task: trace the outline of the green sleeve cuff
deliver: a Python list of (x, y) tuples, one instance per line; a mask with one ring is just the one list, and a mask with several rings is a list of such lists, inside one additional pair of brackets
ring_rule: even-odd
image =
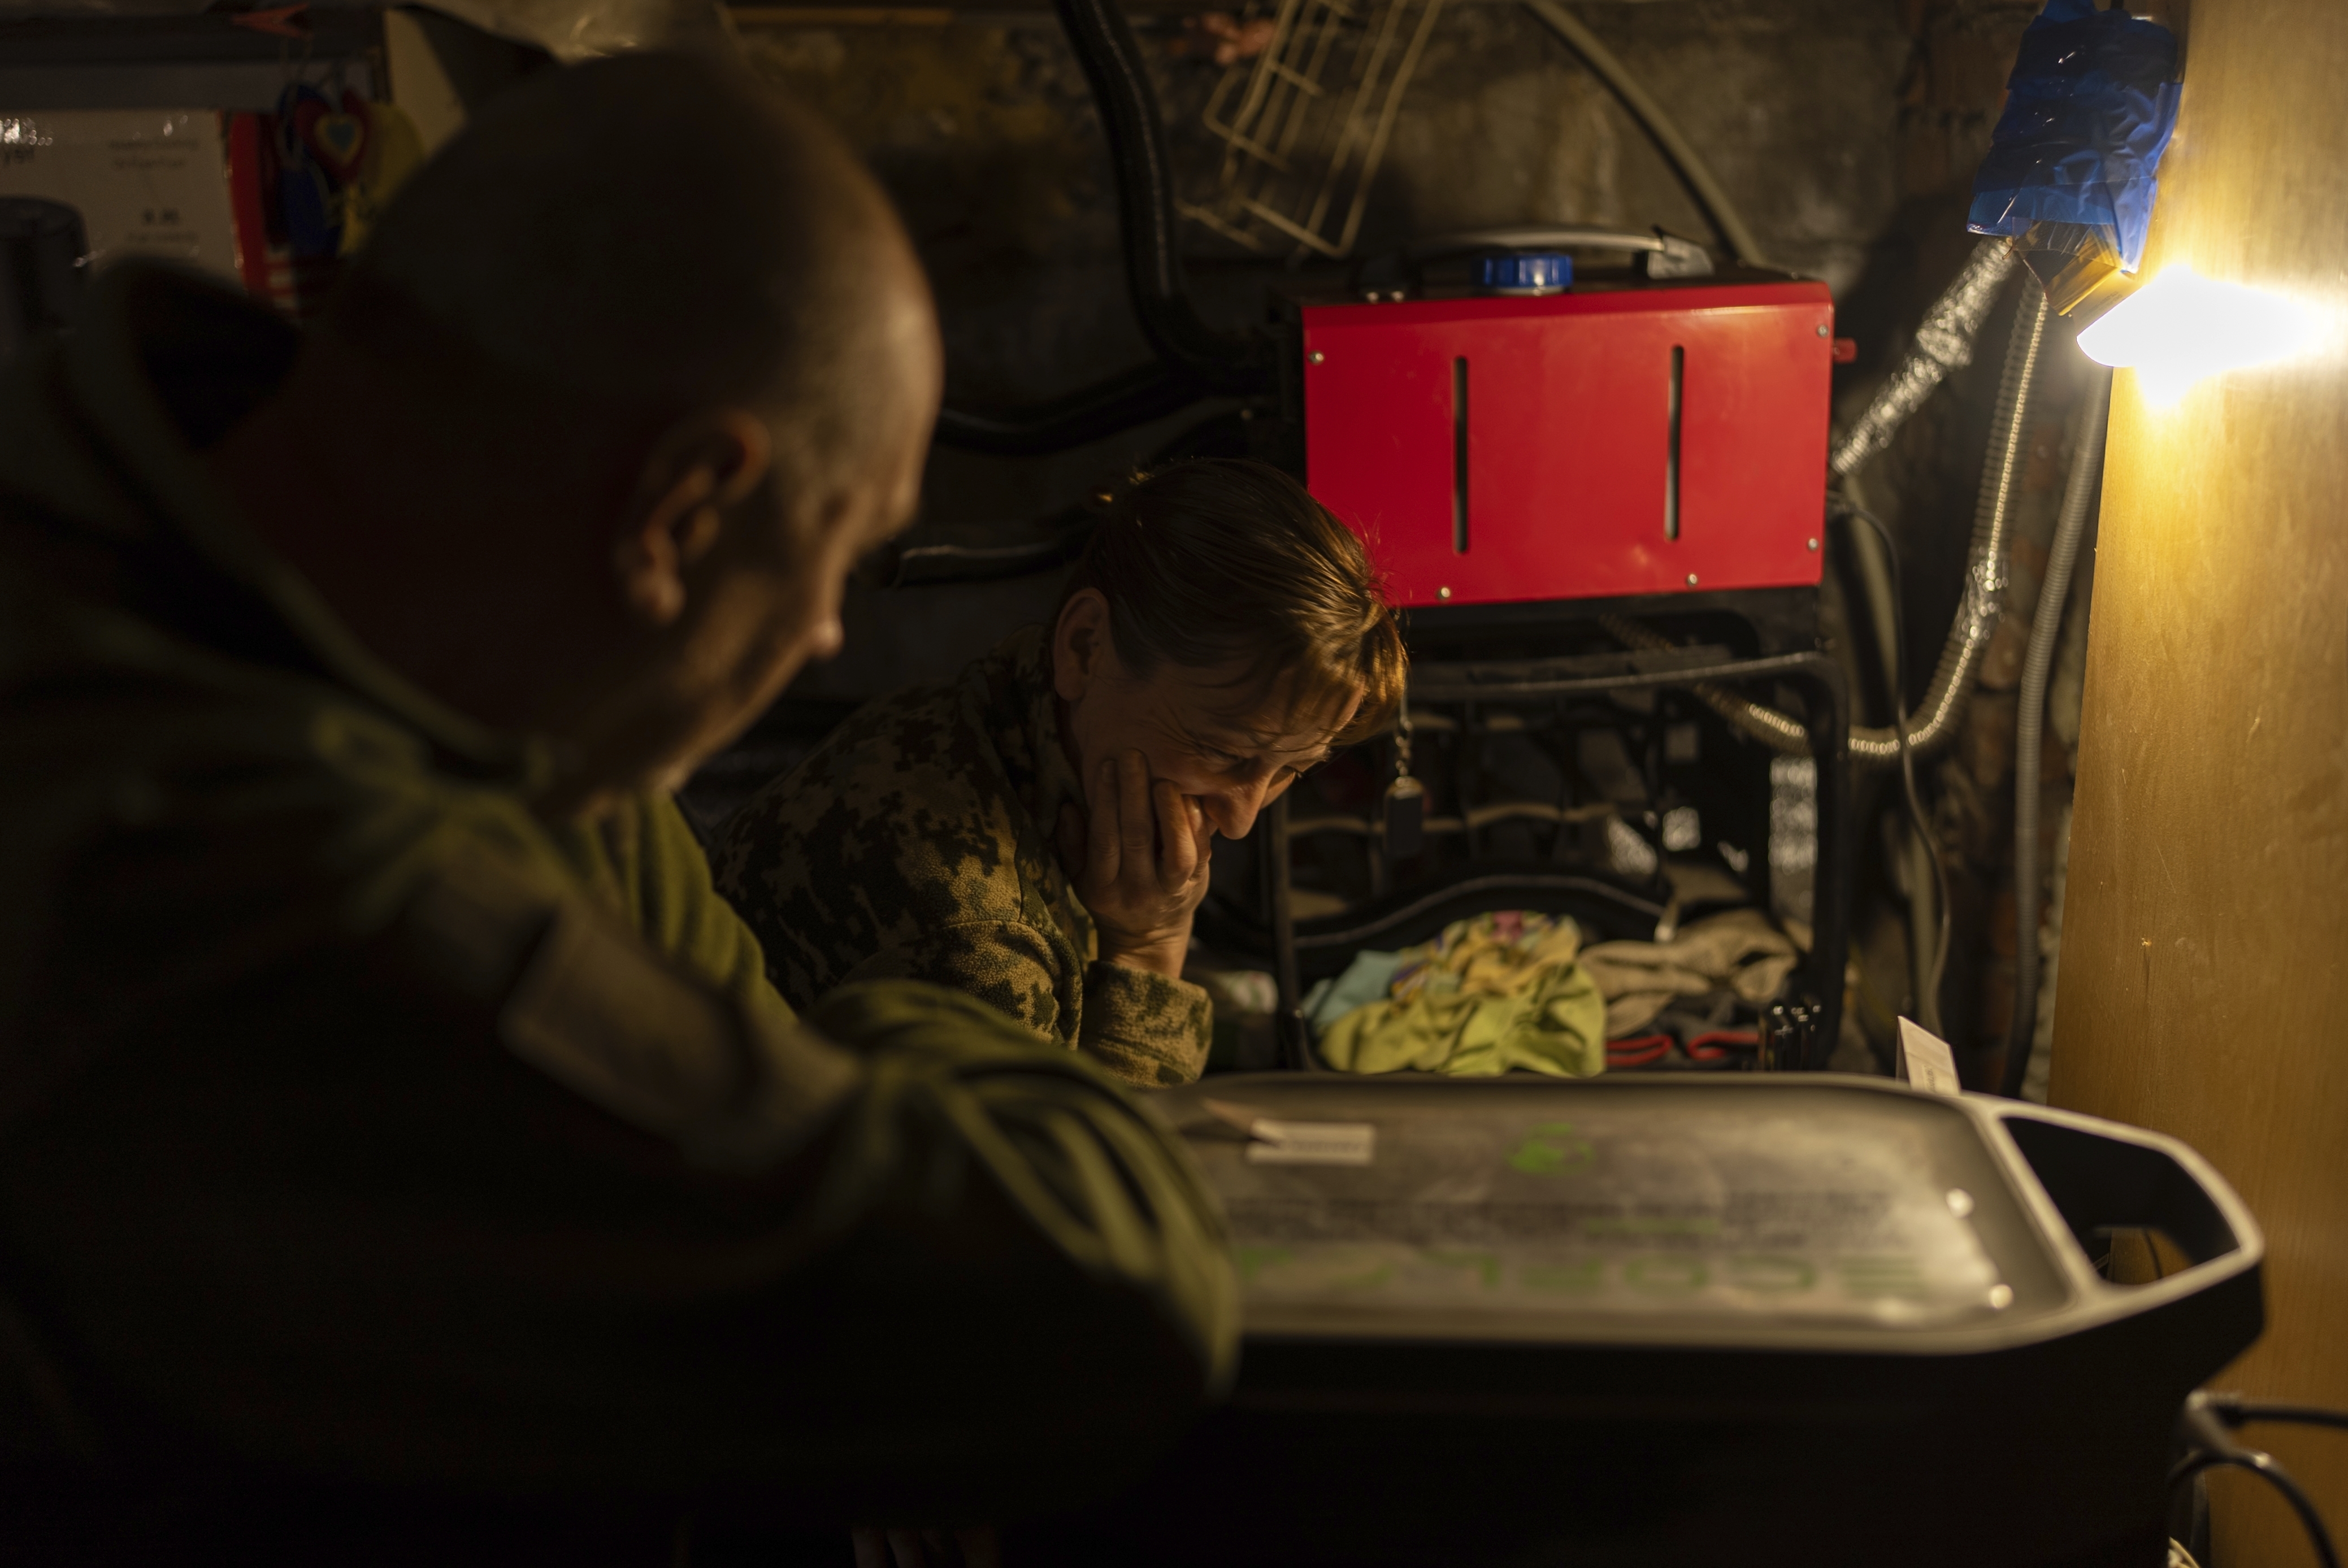
[(1097, 960), (1086, 965), (1078, 1047), (1127, 1082), (1142, 1087), (1167, 1087), (1192, 1082), (1200, 1077), (1211, 1039), (1211, 1002), (1204, 988), (1191, 983)]

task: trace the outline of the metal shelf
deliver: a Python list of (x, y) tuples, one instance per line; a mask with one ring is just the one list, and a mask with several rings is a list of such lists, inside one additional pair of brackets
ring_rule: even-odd
[[(1817, 840), (1810, 951), (1794, 974), (1815, 1008), (1816, 1026), (1806, 1059), (1789, 1066), (1821, 1071), (1838, 1035), (1849, 937), (1850, 786), (1847, 760), (1849, 719), (1849, 698), (1839, 667), (1826, 655), (1809, 651), (1742, 659), (1706, 648), (1505, 663), (1462, 661), (1416, 666), (1409, 686), (1412, 704), (1499, 702), (1608, 696), (1622, 692), (1690, 688), (1701, 683), (1766, 681), (1789, 684), (1803, 695), (1811, 758), (1816, 766)], [(1362, 820), (1321, 818), (1292, 823), (1285, 795), (1264, 814), (1273, 956), (1280, 995), (1283, 1066), (1314, 1068), (1301, 1007), (1296, 923), (1292, 912), (1291, 847), (1300, 832), (1339, 830), (1375, 837), (1375, 825)], [(1532, 878), (1587, 882), (1548, 868), (1529, 866), (1521, 876), (1489, 877), (1496, 892)], [(1476, 890), (1469, 882), (1430, 891), (1430, 906)], [(1367, 933), (1322, 934), (1312, 940), (1323, 947)], [(1472, 810), (1466, 820), (1451, 820), (1456, 831), (1475, 826)], [(1566, 819), (1571, 810), (1551, 807), (1552, 820)], [(1380, 924), (1392, 925), (1403, 916), (1391, 913)]]

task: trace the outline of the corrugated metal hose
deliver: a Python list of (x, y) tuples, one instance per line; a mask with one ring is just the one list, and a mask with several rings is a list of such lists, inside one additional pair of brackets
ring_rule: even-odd
[[(1917, 713), (1905, 720), (1910, 755), (1928, 754), (1952, 741), (2003, 607), (2009, 523), (2025, 438), (2028, 411), (2049, 311), (2043, 292), (2034, 290), (2018, 313), (2003, 370), (1978, 500), (1963, 593), (1931, 684)], [(2003, 240), (1979, 245), (1967, 266), (1927, 314), (1913, 346), (1832, 455), (1830, 467), (1837, 475), (1850, 474), (1879, 449), (1950, 371), (1971, 362), (1972, 342), (2014, 263)], [(1694, 694), (1741, 732), (1784, 754), (1808, 754), (1807, 728), (1803, 721), (1713, 683), (1694, 686)], [(1900, 757), (1900, 735), (1892, 727), (1853, 727), (1849, 755), (1870, 767), (1891, 764)], [(1601, 626), (1630, 648), (1650, 650), (1673, 646), (1668, 637), (1620, 615), (1603, 617)]]

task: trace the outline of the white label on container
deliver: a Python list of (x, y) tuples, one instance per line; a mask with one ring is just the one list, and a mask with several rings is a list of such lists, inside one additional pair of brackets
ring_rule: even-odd
[(1952, 1097), (1962, 1092), (1950, 1045), (1904, 1016), (1899, 1020), (1899, 1045), (1898, 1077), (1916, 1087)]
[(1248, 1160), (1252, 1163), (1365, 1166), (1373, 1161), (1376, 1130), (1372, 1124), (1290, 1121), (1259, 1119), (1251, 1125)]

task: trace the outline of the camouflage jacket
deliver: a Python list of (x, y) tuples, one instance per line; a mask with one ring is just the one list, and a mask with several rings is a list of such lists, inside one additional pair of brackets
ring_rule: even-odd
[(720, 888), (758, 936), (776, 988), (801, 1006), (842, 983), (880, 977), (916, 977), (961, 989), (1087, 1054), (1129, 1082), (1149, 1086), (1185, 1083), (1199, 1077), (1210, 1037), (1210, 1001), (1198, 985), (1098, 960), (1097, 934), (1053, 848), (1059, 808), (1083, 797), (1061, 741), (1042, 629), (1027, 628), (966, 668), (953, 686), (911, 689), (869, 704), (798, 769), (771, 784), (733, 819), (714, 858)]

